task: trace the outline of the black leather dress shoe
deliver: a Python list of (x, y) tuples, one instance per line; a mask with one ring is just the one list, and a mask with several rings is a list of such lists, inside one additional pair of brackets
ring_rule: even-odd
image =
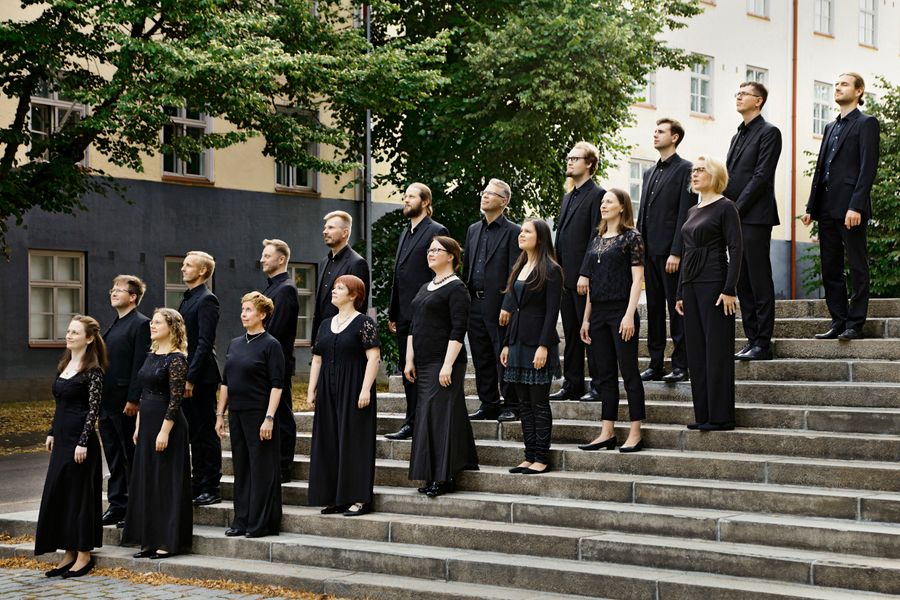
[(773, 358), (771, 347), (753, 346), (751, 349), (744, 353), (735, 356), (736, 360), (748, 361), (759, 360), (772, 360)]
[(500, 413), (499, 409), (495, 407), (482, 406), (473, 413), (469, 415), (469, 420), (493, 420), (497, 418)]
[(548, 396), (550, 400), (577, 400), (581, 398), (582, 392), (575, 393), (565, 388), (563, 388)]
[(101, 522), (103, 526), (113, 525), (117, 523), (125, 517), (125, 510), (119, 508), (109, 507), (103, 514), (101, 518)]
[(204, 492), (193, 499), (193, 505), (198, 506), (203, 506), (221, 503), (222, 499), (219, 493), (208, 492)]
[(734, 422), (716, 423), (711, 422), (705, 423), (699, 425), (698, 429), (701, 431), (727, 431), (734, 430), (735, 426)]
[(744, 354), (752, 348), (752, 344), (748, 342), (749, 343), (745, 343), (739, 351), (734, 354), (736, 358), (740, 355)]
[(665, 374), (663, 369), (648, 368), (641, 373), (641, 379), (644, 381), (662, 381)]
[(225, 532), (225, 536), (229, 537), (233, 537), (242, 536), (246, 533), (244, 530), (237, 529), (230, 526)]
[(514, 411), (510, 409), (504, 409), (497, 417), (497, 422), (513, 422), (519, 420), (519, 415)]
[(830, 339), (836, 339), (844, 332), (844, 328), (833, 327), (826, 332), (813, 335), (815, 339), (825, 340)]
[(837, 336), (837, 339), (845, 341), (850, 340), (857, 340), (864, 339), (864, 335), (861, 330), (856, 329), (852, 328), (847, 328), (844, 332)]
[(678, 368), (674, 368), (672, 372), (664, 376), (662, 380), (667, 383), (674, 383), (687, 381), (689, 378), (689, 374), (687, 369)]
[(412, 426), (408, 424), (404, 424), (396, 433), (384, 435), (387, 439), (396, 440), (404, 440), (412, 438), (413, 434), (413, 430)]
[(425, 492), (428, 497), (434, 498), (445, 494), (455, 492), (455, 484), (452, 479), (444, 482), (436, 482)]
[(123, 529), (125, 525), (125, 520), (123, 519), (116, 523), (116, 528), (119, 529)]
[(592, 389), (579, 398), (580, 401), (585, 402), (600, 402), (601, 400), (599, 393), (595, 390)]

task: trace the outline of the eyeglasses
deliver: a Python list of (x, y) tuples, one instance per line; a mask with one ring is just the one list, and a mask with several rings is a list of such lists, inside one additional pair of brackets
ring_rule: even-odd
[(694, 167), (691, 169), (691, 173), (694, 174), (704, 173), (708, 170), (704, 167)]
[(429, 248), (427, 252), (428, 255), (433, 255), (441, 252), (445, 252), (449, 253), (448, 251), (442, 248)]
[(108, 293), (111, 295), (118, 293), (126, 294), (130, 294), (129, 290), (120, 288), (111, 288)]
[(502, 199), (508, 199), (503, 195), (486, 189), (481, 192), (480, 193), (479, 197), (486, 195), (490, 195), (495, 196)]
[(566, 158), (566, 162), (569, 163), (577, 162), (579, 160), (587, 158), (588, 157), (582, 156), (567, 156)]
[(734, 97), (738, 99), (743, 97), (746, 96), (756, 97), (758, 98), (762, 96), (746, 92), (741, 91), (734, 94)]

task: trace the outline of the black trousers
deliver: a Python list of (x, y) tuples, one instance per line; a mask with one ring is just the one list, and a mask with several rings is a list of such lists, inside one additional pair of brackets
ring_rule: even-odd
[(517, 406), (515, 387), (503, 381), (504, 368), (499, 359), (504, 331), (498, 324), (499, 315), (486, 314), (484, 299), (472, 298), (467, 332), (475, 374), (477, 392), (483, 407), (500, 407), (501, 403), (508, 409), (516, 410)]
[(563, 388), (573, 395), (581, 395), (584, 390), (584, 366), (586, 353), (588, 358), (588, 368), (592, 382), (591, 387), (599, 392), (599, 382), (594, 363), (590, 356), (593, 351), (590, 346), (586, 346), (580, 339), (580, 330), (585, 311), (586, 297), (578, 295), (576, 290), (563, 287), (560, 312), (562, 320), (565, 341), (563, 373), (564, 377)]
[(635, 332), (628, 341), (624, 341), (619, 331), (620, 325), (627, 309), (627, 302), (602, 303), (592, 304), (589, 330), (599, 381), (598, 389), (602, 403), (602, 420), (616, 421), (618, 417), (619, 394), (617, 373), (621, 371), (629, 407), (629, 418), (632, 422), (645, 420), (645, 396), (638, 363), (638, 350), (640, 323), (639, 314), (634, 315)]
[(231, 439), (234, 474), (234, 515), (232, 528), (258, 535), (275, 534), (279, 532), (282, 513), (279, 455), (279, 428), (274, 426), (271, 440), (260, 440), (260, 428), (267, 412), (263, 409), (229, 410), (229, 434)]
[(745, 334), (751, 345), (768, 348), (773, 336), (775, 317), (775, 294), (770, 255), (770, 247), (772, 227), (767, 225), (754, 225), (742, 224), (743, 255), (737, 291)]
[[(867, 223), (865, 219), (860, 225), (847, 230), (842, 220), (823, 218), (818, 221), (822, 278), (826, 301), (832, 321), (832, 327), (861, 330), (866, 321), (869, 297), (869, 273), (867, 243)], [(845, 255), (848, 264), (853, 290), (849, 301), (844, 265)]]
[(292, 473), (296, 442), (297, 427), (293, 411), (293, 402), (290, 376), (287, 371), (282, 391), (281, 401), (276, 411), (275, 417), (276, 425), (279, 431), (280, 465), (281, 476), (290, 479)]
[(135, 448), (133, 440), (136, 418), (127, 416), (122, 411), (125, 405), (112, 407), (101, 404), (99, 416), (99, 429), (103, 450), (110, 473), (107, 488), (107, 496), (109, 507), (118, 510), (125, 511), (128, 501), (128, 489)]
[(664, 364), (664, 357), (667, 338), (666, 327), (666, 312), (668, 309), (669, 329), (674, 346), (671, 358), (672, 368), (688, 368), (685, 347), (683, 318), (675, 309), (678, 281), (680, 272), (666, 273), (665, 266), (669, 255), (657, 256), (646, 255), (644, 262), (645, 268), (644, 273), (646, 288), (647, 322), (648, 334), (647, 342), (650, 358), (650, 367), (662, 371)]
[(549, 398), (550, 383), (532, 385), (520, 383), (515, 383), (516, 395), (519, 402), (519, 410), (525, 448), (525, 461), (548, 464), (552, 429), (552, 415)]
[(217, 384), (198, 384), (194, 385), (192, 397), (183, 399), (182, 408), (188, 423), (192, 471), (192, 498), (206, 492), (220, 494), (221, 464), (221, 442), (215, 430), (215, 421)]
[(406, 364), (407, 348), (407, 342), (409, 335), (409, 331), (410, 323), (401, 324), (397, 323), (397, 339), (399, 354), (399, 364), (407, 405), (405, 420), (405, 424), (413, 428), (415, 421), (415, 417), (418, 400), (418, 395), (416, 383), (410, 383), (402, 374)]
[(689, 368), (691, 372), (691, 385), (696, 423), (733, 423), (735, 419), (735, 368), (734, 363), (735, 315), (726, 316), (722, 306), (714, 306), (722, 290), (723, 282), (692, 282), (683, 285), (683, 300), (686, 342)]

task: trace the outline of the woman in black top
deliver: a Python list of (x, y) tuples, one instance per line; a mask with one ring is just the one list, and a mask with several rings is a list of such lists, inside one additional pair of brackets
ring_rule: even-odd
[(45, 446), (51, 455), (42, 497), (36, 530), (34, 554), (38, 555), (63, 549), (65, 553), (56, 567), (46, 572), (46, 576), (79, 577), (89, 572), (95, 563), (90, 550), (102, 546), (101, 504), (102, 470), (99, 441), (95, 429), (95, 424), (99, 411), (105, 370), (108, 364), (106, 350), (97, 321), (89, 316), (76, 315), (66, 330), (66, 350), (57, 367), (58, 375), (52, 387), (57, 406)]
[(375, 445), (377, 410), (375, 382), (380, 361), (380, 343), (375, 322), (360, 312), (365, 307), (366, 289), (362, 280), (354, 275), (343, 275), (334, 280), (331, 293), (331, 301), (338, 311), (337, 315), (324, 320), (320, 325), (313, 348), (307, 403), (314, 412), (309, 478), (308, 503), (314, 506), (326, 506), (320, 511), (324, 514), (343, 512), (346, 517), (360, 516), (371, 511), (375, 469)]
[(141, 549), (134, 558), (163, 559), (176, 554), (190, 551), (192, 543), (193, 509), (191, 499), (189, 440), (188, 424), (182, 408), (188, 365), (186, 357), (187, 339), (185, 324), (181, 314), (172, 309), (162, 308), (155, 311), (150, 323), (151, 349), (138, 375), (142, 388), (139, 411), (134, 438), (136, 446), (129, 489), (129, 498), (122, 539), (122, 545), (138, 545)]
[(556, 262), (550, 228), (544, 220), (532, 219), (523, 223), (519, 236), (519, 246), (522, 252), (513, 267), (506, 286), (499, 324), (507, 326), (499, 361), (505, 366), (504, 380), (514, 385), (520, 405), (520, 416), (525, 448), (525, 459), (517, 466), (510, 469), (510, 473), (537, 474), (548, 472), (552, 424), (549, 394), (552, 378), (561, 376), (557, 329), (562, 289), (562, 270)]
[(429, 267), (435, 274), (433, 280), (423, 285), (411, 303), (413, 315), (408, 341), (404, 376), (417, 386), (418, 400), (408, 479), (428, 482), (418, 490), (432, 498), (455, 490), (454, 477), (461, 470), (478, 468), (477, 453), (465, 403), (464, 385), (467, 357), (463, 343), (467, 328), (470, 300), (466, 286), (455, 274), (459, 264), (461, 248), (453, 238), (435, 235), (427, 254)]
[(735, 420), (734, 365), (736, 287), (742, 258), (742, 238), (739, 214), (734, 202), (728, 201), (721, 194), (727, 185), (728, 177), (725, 166), (719, 161), (708, 157), (700, 157), (692, 169), (692, 190), (700, 194), (701, 202), (690, 208), (682, 229), (683, 253), (676, 308), (684, 317), (685, 336), (696, 422), (687, 427), (704, 431), (733, 429)]
[(274, 302), (259, 292), (250, 292), (241, 298), (241, 320), (246, 333), (233, 339), (228, 346), (216, 414), (216, 430), (220, 438), (225, 437), (224, 412), (229, 406), (229, 427), (234, 475), (234, 517), (225, 535), (230, 537), (242, 535), (249, 538), (278, 534), (282, 515), (280, 473), (279, 430), (274, 425), (274, 418), (280, 402), (284, 377), (284, 358), (280, 343), (264, 329), (263, 321), (274, 312)]
[(583, 450), (613, 449), (616, 445), (615, 424), (618, 413), (619, 397), (617, 368), (621, 372), (628, 401), (630, 425), (629, 435), (619, 452), (636, 452), (642, 450), (641, 422), (645, 417), (644, 389), (638, 366), (638, 343), (640, 319), (637, 310), (643, 279), (643, 241), (639, 232), (635, 229), (631, 199), (625, 191), (611, 188), (601, 200), (601, 222), (581, 265), (577, 292), (587, 295), (586, 307), (580, 335), (583, 342), (592, 346), (602, 404), (601, 432), (591, 443), (579, 446)]

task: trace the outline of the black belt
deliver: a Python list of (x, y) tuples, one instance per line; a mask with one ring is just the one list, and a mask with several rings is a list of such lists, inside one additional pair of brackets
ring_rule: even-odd
[(472, 291), (472, 296), (477, 299), (484, 299), (485, 295), (485, 291), (483, 290)]

